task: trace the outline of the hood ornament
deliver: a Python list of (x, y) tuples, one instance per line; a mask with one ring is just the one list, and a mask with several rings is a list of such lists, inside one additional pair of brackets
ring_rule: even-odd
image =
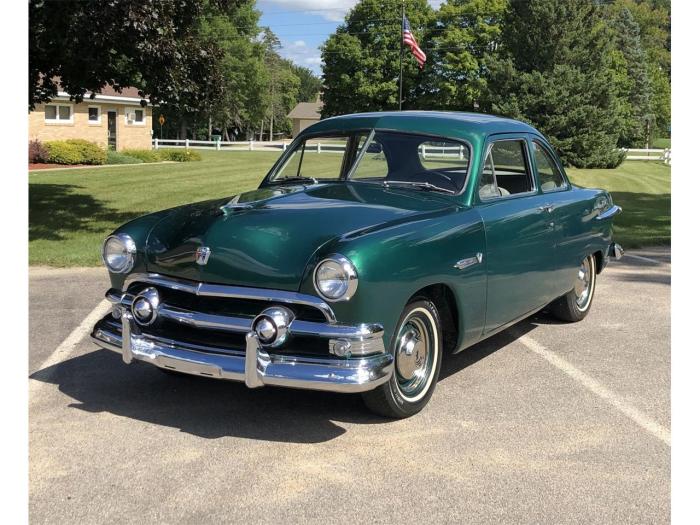
[(196, 263), (203, 266), (207, 264), (209, 257), (211, 253), (211, 249), (208, 247), (199, 247), (196, 251)]

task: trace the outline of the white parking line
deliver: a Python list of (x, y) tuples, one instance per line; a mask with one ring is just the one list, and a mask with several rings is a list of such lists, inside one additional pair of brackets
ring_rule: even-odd
[(626, 258), (631, 258), (648, 262), (655, 264), (662, 264), (662, 262), (657, 260), (637, 255), (626, 253), (625, 252), (623, 259)]
[[(109, 312), (111, 308), (111, 303), (104, 298), (87, 316), (66, 338), (39, 367), (38, 370), (42, 371), (66, 359), (72, 352), (80, 341), (89, 334), (96, 322)], [(45, 384), (45, 382), (34, 380), (30, 382), (30, 394), (32, 391), (32, 385)]]
[(564, 359), (547, 349), (529, 336), (523, 335), (518, 340), (528, 349), (543, 358), (562, 371), (596, 395), (610, 404), (620, 412), (636, 423), (643, 429), (669, 446), (671, 446), (671, 434), (670, 430), (658, 423), (635, 407), (627, 403), (618, 395)]

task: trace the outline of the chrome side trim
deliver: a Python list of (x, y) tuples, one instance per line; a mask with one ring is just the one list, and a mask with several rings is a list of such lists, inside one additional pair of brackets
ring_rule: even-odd
[(133, 273), (126, 278), (121, 291), (126, 292), (129, 286), (135, 282), (149, 283), (180, 291), (191, 293), (195, 295), (209, 297), (219, 297), (256, 300), (289, 304), (299, 304), (316, 308), (321, 311), (326, 319), (332, 323), (336, 323), (336, 317), (329, 304), (317, 297), (310, 295), (287, 291), (244, 287), (204, 283), (189, 281), (168, 277), (153, 273)]
[(622, 207), (614, 205), (608, 209), (597, 216), (595, 220), (605, 220), (613, 217), (618, 214), (622, 212)]
[[(169, 345), (144, 335), (138, 335), (128, 329), (123, 332), (127, 337), (111, 330), (108, 323), (99, 322), (92, 334), (93, 340), (99, 347), (124, 353), (124, 349), (129, 349), (133, 360), (139, 360), (158, 367), (189, 374), (244, 382), (252, 388), (268, 385), (346, 393), (362, 392), (374, 389), (390, 379), (393, 367), (393, 357), (387, 353), (359, 358), (327, 359), (310, 358), (269, 354), (262, 349), (254, 332), (246, 335), (246, 354), (231, 354), (209, 353), (193, 350), (184, 345)], [(128, 318), (123, 318), (122, 330), (126, 324), (135, 325)]]
[(462, 270), (475, 265), (481, 263), (483, 259), (483, 254), (479, 251), (475, 256), (463, 259), (456, 262), (453, 267), (459, 270)]

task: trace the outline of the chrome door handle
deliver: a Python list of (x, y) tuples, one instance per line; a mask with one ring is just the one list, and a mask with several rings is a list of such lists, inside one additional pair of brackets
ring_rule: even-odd
[(554, 209), (554, 205), (550, 204), (544, 204), (546, 205), (539, 206), (538, 209), (540, 211), (545, 211), (549, 213), (551, 213)]

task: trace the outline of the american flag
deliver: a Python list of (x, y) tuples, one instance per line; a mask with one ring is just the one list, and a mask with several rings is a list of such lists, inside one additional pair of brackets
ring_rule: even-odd
[(426, 55), (419, 46), (411, 31), (410, 25), (408, 20), (404, 15), (403, 22), (403, 43), (409, 47), (413, 55), (417, 61), (421, 70), (426, 61)]

